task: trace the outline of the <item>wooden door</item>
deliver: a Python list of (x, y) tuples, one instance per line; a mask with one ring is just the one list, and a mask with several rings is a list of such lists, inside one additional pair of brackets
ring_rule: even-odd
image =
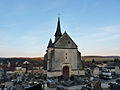
[(69, 77), (69, 67), (68, 66), (64, 66), (63, 69), (63, 77), (66, 79), (70, 78)]

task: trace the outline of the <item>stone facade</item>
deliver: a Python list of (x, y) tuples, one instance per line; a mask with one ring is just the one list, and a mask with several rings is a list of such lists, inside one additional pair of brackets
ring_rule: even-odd
[(45, 63), (44, 67), (45, 65), (44, 69), (46, 70), (48, 78), (49, 77), (55, 77), (63, 75), (65, 78), (66, 76), (66, 78), (71, 76), (72, 75), (79, 75), (80, 70), (82, 70), (81, 54), (78, 50), (78, 48), (76, 44), (75, 43), (65, 31), (62, 36), (60, 25), (60, 21), (58, 17), (58, 22), (57, 29), (55, 35), (55, 40), (53, 44), (51, 38), (50, 40), (47, 48), (47, 52), (44, 57), (45, 59)]

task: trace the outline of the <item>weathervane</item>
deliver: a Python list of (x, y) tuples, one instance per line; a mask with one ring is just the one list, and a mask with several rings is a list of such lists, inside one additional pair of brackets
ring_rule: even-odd
[(58, 17), (62, 16), (61, 15), (61, 13), (58, 13)]

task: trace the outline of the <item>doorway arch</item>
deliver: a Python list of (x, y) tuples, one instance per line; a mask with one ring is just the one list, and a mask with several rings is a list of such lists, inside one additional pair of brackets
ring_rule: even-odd
[(70, 78), (69, 77), (69, 66), (64, 66), (63, 69), (63, 77), (66, 79)]

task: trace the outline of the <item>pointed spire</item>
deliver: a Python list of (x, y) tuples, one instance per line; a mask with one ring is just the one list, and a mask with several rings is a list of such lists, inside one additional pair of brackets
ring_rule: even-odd
[(55, 41), (60, 37), (62, 36), (60, 24), (60, 18), (58, 17), (57, 29), (55, 35)]
[(48, 47), (53, 47), (53, 44), (51, 38), (49, 41)]

